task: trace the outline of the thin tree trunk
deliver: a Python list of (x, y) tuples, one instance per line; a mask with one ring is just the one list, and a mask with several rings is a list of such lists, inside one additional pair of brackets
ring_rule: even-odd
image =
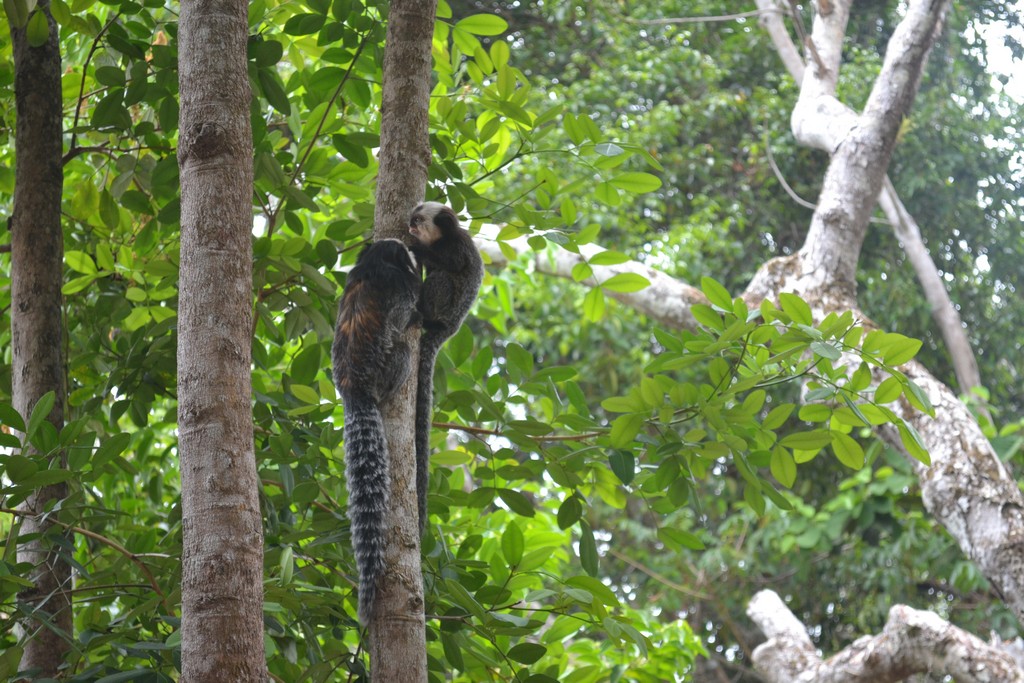
[[(417, 203), (423, 201), (431, 155), (428, 132), (432, 66), (431, 50), (437, 0), (393, 0), (389, 9), (383, 72), (380, 160), (375, 213), (375, 239), (408, 237), (408, 217)], [(417, 500), (414, 432), (416, 376), (414, 372), (405, 386), (383, 410), (390, 457), (391, 488), (387, 566), (384, 579), (380, 582), (376, 615), (370, 626), (370, 646), (373, 681), (416, 683), (427, 681), (424, 607)], [(407, 333), (407, 342), (413, 350), (412, 367), (417, 367), (418, 332), (418, 327)]]
[(258, 682), (267, 680), (263, 638), (263, 537), (253, 439), (251, 391), (252, 232), (252, 140), (250, 122), (250, 90), (246, 63), (247, 3), (243, 0), (182, 0), (179, 29), (180, 137), (178, 153), (181, 188), (181, 246), (178, 331), (179, 454), (182, 479), (182, 683)]
[[(14, 209), (10, 223), (12, 264), (11, 270), (12, 382), (14, 407), (27, 418), (41, 396), (52, 391), (56, 397), (48, 419), (59, 430), (63, 425), (65, 401), (65, 372), (61, 296), (63, 245), (60, 217), (62, 186), (62, 133), (61, 66), (56, 24), (49, 13), (49, 0), (40, 0), (37, 8), (46, 18), (50, 29), (46, 43), (34, 48), (29, 44), (25, 28), (11, 28), (14, 50), (17, 123)], [(28, 578), (35, 586), (20, 593), (18, 598), (39, 615), (19, 622), (24, 636), (21, 670), (32, 670), (37, 678), (55, 677), (72, 640), (71, 575), (66, 553), (58, 544), (71, 545), (51, 524), (33, 517), (67, 495), (66, 485), (60, 484), (37, 489), (19, 508), (26, 513), (19, 533), (43, 535), (18, 547), (17, 560), (34, 565)]]

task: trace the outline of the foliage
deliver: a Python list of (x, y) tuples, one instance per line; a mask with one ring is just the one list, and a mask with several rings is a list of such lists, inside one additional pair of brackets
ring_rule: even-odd
[[(868, 328), (848, 314), (813, 324), (806, 304), (791, 295), (752, 311), (726, 291), (743, 284), (760, 257), (797, 247), (808, 214), (780, 194), (764, 153), (770, 145), (799, 191), (811, 197), (824, 161), (794, 147), (784, 131), (794, 86), (778, 76), (763, 39), (749, 25), (609, 31), (622, 17), (617, 3), (523, 5), (498, 15), (442, 1), (434, 45), (436, 81), (431, 106), (431, 195), (482, 222), (501, 223), (498, 246), (523, 235), (538, 252), (599, 241), (614, 248), (579, 266), (571, 284), (539, 279), (523, 259), (488, 275), (472, 321), (445, 347), (435, 382), (438, 406), (430, 508), (433, 524), (424, 546), (431, 677), (435, 680), (669, 681), (689, 675), (702, 648), (729, 650), (744, 642), (742, 627), (724, 627), (761, 578), (789, 570), (795, 548), (815, 555), (793, 567), (792, 581), (817, 581), (817, 595), (838, 594), (860, 568), (901, 560), (920, 578), (930, 561), (950, 569), (953, 588), (974, 595), (985, 586), (946, 541), (933, 543), (906, 471), (867, 437), (867, 426), (895, 422), (911, 452), (926, 460), (915, 433), (884, 406), (897, 399), (928, 409), (921, 391), (892, 368), (919, 350), (909, 338)], [(23, 417), (9, 409), (10, 365), (0, 366), (0, 526), (6, 538), (0, 568), (0, 678), (14, 679), (19, 654), (12, 624), (25, 571), (15, 560), (19, 518), (10, 511), (35, 486), (66, 478), (73, 492), (50, 513), (75, 571), (75, 638), (69, 681), (175, 680), (178, 654), (181, 517), (175, 426), (175, 371), (178, 243), (176, 15), (160, 3), (51, 0), (65, 64), (65, 280), (70, 419), (59, 433), (41, 419), (45, 404)], [(341, 446), (343, 414), (327, 369), (337, 295), (372, 223), (385, 4), (374, 0), (256, 0), (250, 4), (249, 59), (255, 163), (253, 389), (256, 444), (266, 528), (266, 638), (270, 672), (281, 681), (354, 680), (367, 664), (356, 625)], [(693, 311), (704, 328), (692, 334), (656, 329), (606, 296), (647, 286), (641, 277), (618, 277), (588, 290), (578, 285), (597, 266), (624, 261), (629, 253), (694, 282), (701, 282), (709, 303)], [(0, 197), (9, 205), (12, 189), (14, 107), (9, 39), (2, 35), (0, 56)], [(871, 572), (872, 609), (814, 613), (827, 625), (823, 639), (877, 623), (878, 605), (897, 591), (892, 573)], [(908, 165), (935, 150), (922, 122), (903, 143)], [(68, 452), (67, 472), (20, 452), (25, 443)], [(992, 283), (953, 258), (951, 265), (990, 307)], [(634, 19), (698, 12), (697, 6), (637, 4)], [(0, 286), (0, 348), (9, 349), (10, 288)], [(970, 177), (990, 172), (1006, 155), (994, 153)], [(43, 9), (10, 3), (30, 23)], [(872, 366), (891, 376), (876, 388), (867, 379)], [(978, 119), (972, 135), (991, 134), (996, 124)], [(951, 154), (936, 173), (960, 172)], [(1010, 210), (998, 194), (987, 216)], [(972, 216), (972, 187), (957, 209)], [(819, 573), (819, 554), (840, 557)], [(879, 303), (897, 321), (906, 309)], [(921, 118), (951, 116), (937, 105)], [(795, 407), (801, 382), (810, 403)], [(725, 6), (697, 3), (709, 15)], [(1007, 193), (1020, 179), (1002, 178)], [(844, 364), (861, 368), (846, 380)]]

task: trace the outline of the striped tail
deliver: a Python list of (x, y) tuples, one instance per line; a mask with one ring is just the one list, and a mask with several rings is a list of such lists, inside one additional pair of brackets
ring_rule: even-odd
[(422, 336), (420, 349), (417, 386), (415, 425), (416, 469), (416, 483), (419, 514), (419, 527), (421, 536), (425, 528), (427, 517), (427, 491), (429, 483), (429, 467), (430, 449), (429, 440), (433, 410), (433, 376), (435, 363), (439, 350), (445, 339), (436, 337), (428, 331)]
[(360, 621), (365, 625), (369, 624), (373, 616), (378, 580), (384, 574), (385, 534), (390, 484), (389, 477), (389, 458), (381, 414), (375, 402), (365, 395), (358, 395), (345, 402), (345, 417), (344, 434), (346, 450), (346, 474), (348, 490), (348, 516), (350, 520), (352, 543), (359, 575), (358, 609)]

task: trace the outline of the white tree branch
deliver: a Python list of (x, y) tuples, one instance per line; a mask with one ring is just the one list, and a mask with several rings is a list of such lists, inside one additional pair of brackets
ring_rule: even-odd
[(753, 655), (755, 667), (772, 683), (895, 683), (918, 673), (946, 674), (952, 676), (960, 683), (1023, 683), (1024, 675), (1008, 653), (947, 622), (934, 613), (897, 605), (891, 608), (888, 621), (880, 635), (862, 637), (842, 651), (823, 661), (818, 655), (806, 633), (805, 629), (775, 592), (767, 590), (756, 594), (748, 606), (748, 614), (768, 637), (768, 641), (757, 647)]
[[(651, 282), (651, 286), (639, 292), (625, 293), (605, 290), (609, 296), (645, 314), (660, 324), (672, 329), (696, 329), (697, 324), (689, 308), (696, 303), (707, 303), (707, 299), (699, 289), (680, 282), (662, 272), (635, 261), (629, 261), (618, 265), (590, 265), (593, 275), (581, 282), (586, 286), (595, 287), (619, 273), (633, 273), (643, 276)], [(573, 280), (573, 270), (577, 264), (584, 263), (604, 249), (595, 245), (582, 245), (578, 254), (557, 248), (547, 252), (534, 252), (524, 237), (502, 243), (517, 254), (533, 253), (533, 266), (537, 272)], [(488, 263), (503, 267), (509, 262), (498, 243), (478, 237), (475, 242)]]

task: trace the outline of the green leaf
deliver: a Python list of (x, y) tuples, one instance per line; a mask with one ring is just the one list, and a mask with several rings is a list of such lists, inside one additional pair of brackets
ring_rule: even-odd
[(95, 471), (100, 469), (111, 460), (122, 453), (128, 446), (131, 441), (131, 434), (122, 432), (104, 440), (96, 451), (92, 458), (92, 467)]
[(534, 361), (532, 355), (521, 346), (513, 342), (506, 347), (506, 356), (509, 366), (514, 369), (525, 375), (532, 375), (534, 367)]
[(606, 142), (595, 145), (594, 149), (597, 154), (606, 157), (616, 157), (623, 154), (625, 150), (618, 145), (610, 142)]
[(512, 520), (502, 535), (501, 540), (501, 546), (503, 555), (507, 563), (511, 566), (519, 565), (522, 559), (525, 546), (523, 533), (519, 526)]
[(770, 461), (770, 470), (773, 476), (779, 483), (788, 488), (792, 487), (796, 480), (797, 471), (797, 467), (791, 453), (786, 449), (780, 446), (777, 446), (773, 449)]
[(29, 44), (33, 47), (40, 47), (47, 43), (49, 36), (49, 25), (47, 15), (40, 9), (36, 9), (28, 21), (26, 28), (26, 34)]
[(490, 48), (490, 57), (494, 66), (498, 68), (507, 65), (510, 55), (510, 49), (507, 42), (502, 40), (498, 40), (493, 42)]
[(587, 261), (592, 265), (617, 265), (629, 261), (629, 257), (623, 253), (611, 250), (605, 250), (593, 255)]
[(863, 449), (858, 442), (848, 435), (841, 432), (836, 431), (832, 433), (832, 448), (838, 460), (849, 468), (856, 470), (863, 468), (865, 459)]
[(287, 116), (290, 114), (291, 106), (280, 79), (276, 71), (269, 69), (259, 69), (257, 79), (264, 96), (270, 105), (279, 112)]
[(710, 329), (720, 331), (724, 329), (724, 323), (721, 314), (715, 311), (712, 307), (701, 304), (694, 304), (691, 308), (691, 312), (698, 323)]
[(600, 288), (593, 288), (586, 295), (583, 302), (584, 316), (589, 322), (598, 322), (603, 318), (605, 309), (605, 300), (603, 292)]
[(498, 490), (498, 496), (512, 511), (522, 516), (532, 517), (536, 514), (532, 504), (528, 498), (521, 493), (511, 489), (503, 488)]
[(602, 582), (599, 578), (583, 575), (576, 575), (565, 580), (566, 585), (581, 589), (589, 593), (592, 597), (592, 599), (607, 606), (618, 607), (620, 603), (615, 593)]
[(567, 226), (573, 225), (577, 219), (577, 211), (574, 202), (569, 198), (564, 198), (561, 203), (559, 209), (562, 219)]
[(766, 508), (764, 497), (760, 491), (760, 488), (752, 484), (748, 483), (744, 488), (743, 496), (745, 501), (758, 516), (763, 516)]
[(72, 250), (65, 252), (65, 261), (68, 267), (74, 271), (88, 275), (92, 275), (98, 272), (97, 268), (93, 259), (90, 255), (84, 252)]
[(909, 391), (908, 399), (914, 407), (933, 417), (935, 412), (930, 400), (921, 387), (912, 380), (906, 379), (906, 387)]
[(705, 544), (695, 535), (691, 532), (676, 528), (663, 527), (658, 530), (658, 538), (670, 546), (679, 549), (685, 548), (693, 550), (701, 550), (705, 548)]
[(628, 172), (619, 174), (612, 178), (609, 182), (615, 187), (634, 194), (640, 194), (654, 191), (660, 188), (662, 184), (660, 179), (652, 174), (640, 172)]
[(582, 518), (582, 505), (578, 496), (572, 495), (561, 504), (557, 513), (557, 522), (560, 529), (568, 529)]
[(308, 35), (319, 31), (322, 27), (326, 19), (324, 15), (313, 13), (295, 14), (287, 20), (283, 28), (285, 34), (296, 36)]
[(102, 129), (111, 128), (121, 130), (129, 130), (132, 126), (132, 121), (128, 111), (123, 102), (123, 89), (114, 89), (99, 101), (93, 110), (92, 124), (95, 128)]
[(55, 395), (54, 391), (49, 391), (38, 399), (32, 410), (28, 423), (26, 433), (26, 441), (30, 441), (51, 412), (55, 403)]
[(841, 351), (830, 343), (819, 341), (814, 341), (810, 343), (810, 348), (813, 353), (819, 356), (832, 360), (839, 360), (841, 357)]
[(76, 473), (63, 469), (52, 469), (48, 470), (41, 470), (21, 482), (22, 486), (30, 487), (34, 489), (65, 482), (76, 476)]
[(307, 385), (312, 383), (320, 369), (321, 351), (320, 346), (316, 344), (309, 344), (296, 355), (291, 364), (291, 380), (298, 385)]
[(4, 0), (4, 9), (11, 26), (17, 28), (21, 28), (25, 26), (28, 20), (30, 12), (35, 8), (35, 0), (29, 2), (25, 0)]
[(809, 326), (813, 325), (813, 319), (810, 306), (798, 296), (791, 293), (781, 293), (779, 299), (781, 309), (789, 315), (794, 322)]
[(579, 545), (579, 555), (583, 569), (591, 576), (598, 576), (599, 570), (599, 557), (597, 551), (596, 540), (590, 527), (586, 522), (580, 521), (581, 534)]
[(126, 76), (124, 70), (118, 67), (112, 66), (101, 66), (96, 69), (95, 76), (97, 81), (102, 85), (120, 87), (126, 85)]
[(589, 263), (583, 262), (579, 262), (574, 265), (571, 273), (572, 279), (576, 282), (581, 282), (593, 276), (593, 270)]
[(547, 648), (539, 644), (526, 642), (524, 643), (519, 643), (508, 651), (507, 656), (513, 660), (527, 665), (532, 664), (540, 659), (547, 652)]
[(21, 415), (8, 403), (0, 403), (0, 424), (8, 427), (15, 431), (24, 433), (25, 429), (24, 421)]
[(704, 294), (713, 305), (724, 311), (732, 311), (733, 299), (727, 290), (722, 285), (712, 278), (706, 276), (701, 278), (701, 287)]
[(901, 420), (897, 423), (897, 427), (900, 434), (902, 444), (913, 457), (927, 466), (931, 465), (930, 455), (920, 435), (913, 426)]
[(887, 365), (893, 366), (897, 366), (907, 362), (914, 358), (920, 349), (922, 345), (921, 341), (893, 333), (887, 336), (886, 341), (892, 340), (884, 351), (883, 360)]
[(440, 634), (442, 647), (445, 658), (450, 666), (456, 670), (465, 670), (465, 664), (462, 655), (462, 644), (465, 639), (459, 634), (454, 634), (443, 632)]
[(609, 181), (605, 181), (598, 184), (594, 190), (594, 197), (600, 202), (612, 207), (620, 205), (622, 200), (618, 190)]
[(780, 441), (781, 445), (800, 450), (814, 450), (822, 448), (830, 444), (832, 440), (829, 430), (818, 429), (804, 432), (800, 432), (788, 435)]
[(311, 387), (299, 384), (292, 384), (290, 388), (292, 394), (302, 402), (311, 405), (318, 405), (320, 402), (320, 395)]
[(640, 414), (629, 414), (620, 416), (613, 421), (609, 434), (609, 436), (612, 446), (616, 448), (627, 448), (638, 434), (644, 423), (644, 416)]
[(899, 398), (903, 392), (903, 385), (899, 377), (889, 377), (881, 382), (875, 390), (874, 399), (875, 403), (883, 404), (891, 402)]
[(585, 132), (577, 117), (570, 113), (566, 113), (563, 118), (563, 126), (566, 133), (575, 145), (580, 145), (585, 138)]
[(475, 35), (488, 36), (500, 35), (508, 30), (508, 23), (503, 19), (497, 16), (490, 14), (476, 14), (468, 16), (457, 22), (455, 26), (459, 29)]
[(256, 67), (272, 67), (280, 61), (283, 55), (283, 47), (282, 43), (276, 40), (261, 40), (251, 44), (250, 50), (255, 59)]
[(632, 273), (618, 273), (600, 284), (602, 287), (614, 291), (624, 293), (629, 293), (642, 290), (650, 286), (650, 281), (646, 278), (638, 274)]
[(775, 430), (782, 426), (794, 410), (795, 405), (791, 403), (787, 403), (778, 406), (770, 411), (763, 421), (762, 426), (766, 429)]
[(831, 405), (819, 404), (809, 404), (801, 407), (798, 415), (801, 420), (808, 422), (827, 422), (831, 417), (833, 411)]
[(635, 476), (635, 458), (632, 452), (627, 450), (615, 450), (609, 456), (609, 463), (612, 471), (622, 483), (627, 485), (631, 483)]
[(5, 472), (7, 476), (13, 483), (18, 484), (34, 475), (39, 469), (37, 464), (34, 460), (22, 455), (12, 455), (7, 458), (5, 462)]

